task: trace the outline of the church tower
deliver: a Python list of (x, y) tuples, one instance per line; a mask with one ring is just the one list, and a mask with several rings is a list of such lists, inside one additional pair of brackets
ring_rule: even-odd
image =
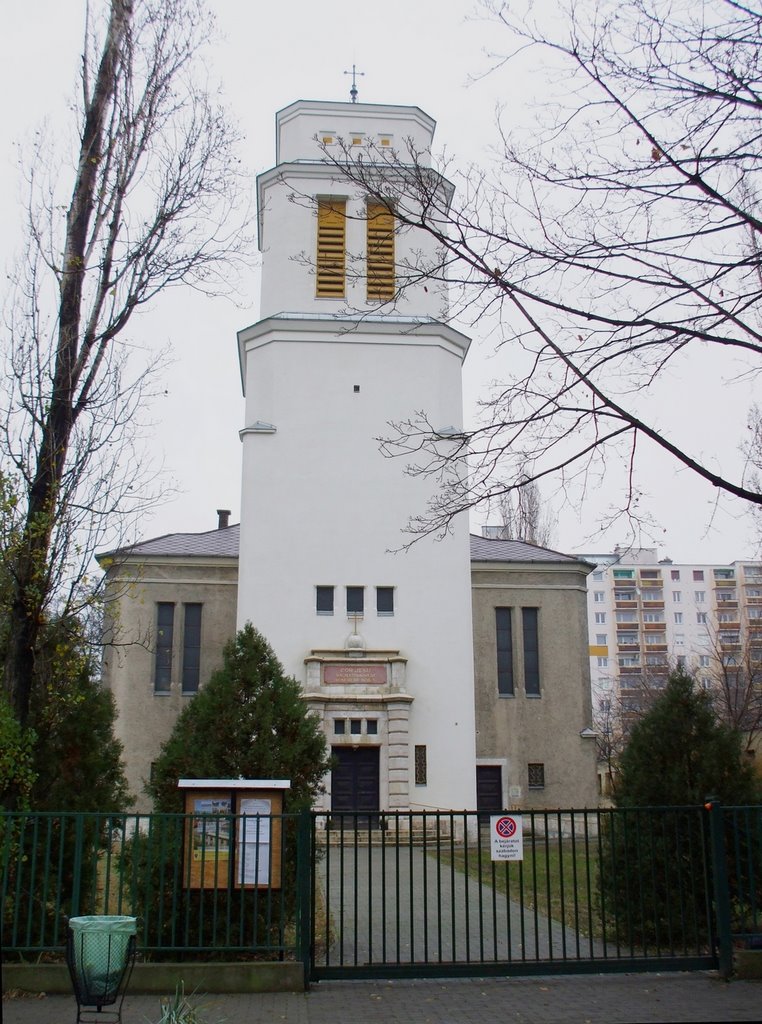
[(445, 294), (432, 282), (419, 281), (399, 290), (400, 267), (436, 254), (427, 235), (399, 229), (385, 206), (372, 202), (341, 177), (324, 155), (343, 144), (371, 159), (387, 150), (393, 158), (379, 161), (379, 173), (394, 177), (395, 162), (428, 161), (435, 122), (419, 108), (355, 103), (297, 101), (276, 115), (276, 166), (258, 178), (259, 244), (263, 255), (261, 319), (238, 334), (245, 404), (238, 612), (239, 626), (250, 620), (267, 638), (287, 670), (301, 682), (311, 708), (319, 715), (336, 761), (322, 803), (326, 811), (380, 812), (475, 807), (475, 734), (468, 522), (457, 522), (444, 541), (425, 537), (403, 552), (407, 519), (423, 510), (435, 484), (425, 477), (407, 475), (405, 459), (384, 457), (377, 440), (421, 411), (444, 436), (462, 427), (461, 370), (469, 340), (444, 322)]

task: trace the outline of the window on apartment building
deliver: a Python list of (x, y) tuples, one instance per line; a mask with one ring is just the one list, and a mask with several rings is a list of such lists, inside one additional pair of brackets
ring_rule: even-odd
[(316, 595), (316, 613), (319, 615), (333, 615), (334, 611), (334, 587), (326, 585), (319, 585), (315, 587)]
[(172, 657), (175, 603), (165, 602), (158, 602), (156, 606), (156, 634), (154, 680), (154, 693), (169, 693), (171, 686)]
[(526, 695), (540, 696), (540, 678), (538, 621), (539, 617), (537, 608), (522, 608), (523, 655), (524, 665), (524, 687)]
[(678, 655), (676, 659), (676, 663), (678, 668), (686, 668), (686, 656), (682, 655)]
[(672, 570), (671, 571), (671, 580), (674, 581), (679, 581), (680, 579), (680, 570), (674, 569)]
[(200, 671), (202, 605), (198, 603), (188, 603), (183, 605), (184, 613), (183, 637), (182, 686), (182, 692), (186, 694), (196, 693), (199, 687)]
[(700, 604), (705, 603), (706, 597), (706, 592), (702, 590), (698, 590), (694, 592), (694, 596), (695, 602)]
[(608, 668), (608, 657), (603, 656), (597, 658), (597, 668)]
[(675, 624), (683, 624), (683, 612), (674, 612), (674, 620)]
[(607, 633), (600, 633), (596, 635), (596, 645), (607, 645)]
[(606, 624), (606, 612), (595, 612), (595, 624)]
[(545, 768), (544, 763), (529, 763), (527, 767), (528, 769), (528, 789), (543, 789), (545, 786)]
[(345, 293), (346, 225), (346, 200), (333, 198), (318, 199), (317, 210), (318, 223), (317, 230), (316, 289), (316, 297), (343, 298)]
[(364, 587), (360, 586), (346, 586), (346, 608), (348, 616), (359, 615), (363, 615), (364, 611)]
[(344, 735), (346, 731), (346, 723), (345, 719), (334, 719), (334, 733), (337, 735)]
[(512, 609), (507, 607), (495, 608), (497, 672), (498, 694), (505, 696), (514, 695), (513, 658), (512, 621)]
[(616, 579), (634, 579), (635, 574), (633, 569), (613, 569), (613, 577)]
[(684, 634), (675, 634), (674, 640), (675, 646), (684, 646), (685, 640)]
[(696, 618), (697, 624), (707, 624), (707, 612), (696, 612)]
[(698, 659), (699, 665), (701, 667), (709, 667), (710, 663), (710, 656), (706, 655), (700, 655)]
[(638, 613), (635, 611), (624, 611), (618, 610), (615, 615), (617, 624), (634, 623), (638, 621)]
[(704, 581), (704, 570), (693, 570), (692, 576), (694, 581), (698, 582), (699, 581)]
[(682, 598), (681, 595), (681, 591), (673, 591), (672, 595), (673, 603), (681, 603)]
[(593, 591), (594, 603), (603, 603), (605, 599), (605, 591)]
[(386, 203), (374, 201), (367, 201), (367, 228), (366, 233), (367, 255), (367, 300), (387, 301), (393, 298), (395, 293), (395, 257), (394, 234), (394, 214)]
[(394, 587), (388, 586), (378, 586), (376, 589), (376, 600), (377, 614), (380, 616), (392, 616), (394, 613)]
[(663, 611), (647, 611), (643, 613), (643, 621), (649, 623), (663, 623), (665, 619)]
[(414, 765), (415, 785), (427, 785), (427, 749), (426, 745), (414, 745)]
[(594, 571), (592, 574), (593, 581), (599, 582), (603, 580), (604, 575), (603, 571)]

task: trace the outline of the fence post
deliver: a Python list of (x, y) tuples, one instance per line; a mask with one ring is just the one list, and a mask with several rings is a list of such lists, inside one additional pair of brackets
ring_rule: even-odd
[[(72, 877), (71, 911), (69, 917), (78, 916), (80, 911), (82, 866), (83, 860), (84, 830), (84, 816), (82, 812), (77, 812), (74, 819), (75, 831), (75, 845), (73, 862)], [(61, 827), (62, 837), (65, 833), (65, 827)]]
[(312, 920), (312, 877), (314, 868), (312, 854), (312, 813), (308, 810), (303, 810), (299, 814), (297, 832), (296, 905), (297, 939), (297, 954), (303, 965), (305, 989), (309, 987), (311, 976)]
[(730, 895), (728, 882), (722, 805), (716, 797), (708, 796), (704, 806), (708, 812), (710, 829), (710, 847), (715, 917), (718, 946), (718, 970), (721, 977), (727, 980), (731, 975), (733, 966)]

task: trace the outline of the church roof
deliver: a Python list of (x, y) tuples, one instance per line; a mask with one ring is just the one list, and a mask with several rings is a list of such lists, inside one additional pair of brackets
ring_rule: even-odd
[(581, 559), (530, 543), (518, 540), (506, 540), (487, 538), (476, 535), (470, 535), (470, 542), (471, 561), (482, 562), (561, 563), (581, 563)]
[[(123, 557), (210, 557), (237, 558), (239, 553), (240, 524), (198, 533), (173, 533), (154, 538), (111, 552), (100, 554), (98, 558), (111, 557), (117, 554)], [(493, 539), (470, 535), (470, 561), (485, 562), (538, 563), (581, 563), (582, 559), (522, 541)]]
[(222, 557), (237, 558), (239, 553), (240, 524), (198, 533), (173, 533), (150, 539), (111, 552), (100, 554), (99, 558), (117, 555), (124, 557), (169, 557), (174, 556), (185, 557)]

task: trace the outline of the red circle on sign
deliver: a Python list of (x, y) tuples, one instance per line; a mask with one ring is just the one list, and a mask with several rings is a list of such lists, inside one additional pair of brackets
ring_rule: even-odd
[(496, 823), (495, 828), (497, 835), (502, 838), (509, 838), (513, 836), (516, 830), (516, 823), (514, 819), (510, 817), (500, 817)]

